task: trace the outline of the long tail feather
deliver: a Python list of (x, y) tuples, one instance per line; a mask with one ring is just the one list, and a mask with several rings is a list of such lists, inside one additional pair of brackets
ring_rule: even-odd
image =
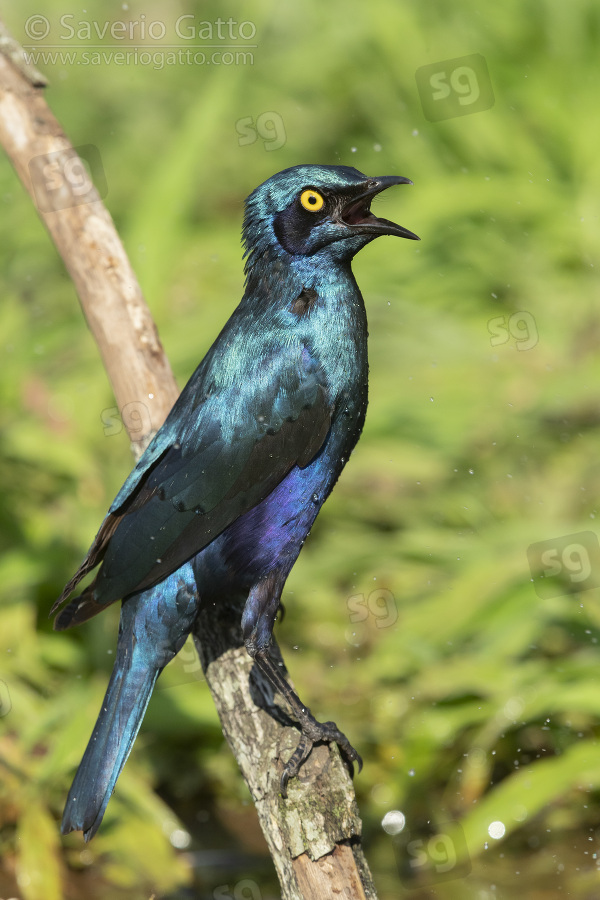
[(138, 732), (154, 686), (160, 670), (148, 668), (142, 661), (134, 660), (127, 666), (115, 666), (98, 719), (68, 796), (64, 812), (61, 829), (64, 835), (74, 830), (83, 830), (86, 842), (92, 838), (100, 825), (117, 780), (128, 757)]
[(129, 755), (138, 732), (157, 678), (164, 667), (179, 651), (192, 627), (198, 610), (199, 599), (192, 567), (187, 563), (160, 584), (147, 591), (129, 597), (122, 604), (121, 616), (115, 664), (99, 716), (68, 796), (62, 822), (62, 834), (82, 829), (86, 841), (91, 839), (99, 827), (118, 778)]

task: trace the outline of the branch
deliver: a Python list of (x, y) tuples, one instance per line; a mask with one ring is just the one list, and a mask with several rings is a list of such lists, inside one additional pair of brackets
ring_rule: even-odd
[[(86, 319), (95, 338), (122, 414), (129, 404), (140, 404), (149, 415), (123, 416), (135, 456), (139, 456), (168, 413), (179, 392), (141, 290), (110, 217), (80, 160), (45, 102), (41, 88), (46, 80), (27, 63), (26, 55), (0, 22), (0, 141), (30, 195), (75, 284)], [(298, 732), (285, 711), (285, 704), (254, 666), (244, 647), (240, 628), (241, 606), (228, 597), (218, 609), (202, 611), (193, 636), (226, 737), (252, 793), (260, 821), (280, 879), (284, 900), (340, 898), (375, 899), (374, 885), (360, 846), (361, 825), (352, 784), (336, 747), (316, 746), (297, 778), (289, 784), (287, 801), (277, 792), (284, 759), (288, 760), (298, 740)], [(272, 657), (282, 663), (278, 646), (273, 642)]]
[(0, 20), (0, 52), (10, 60), (13, 65), (33, 87), (45, 87), (48, 83), (46, 77), (35, 68), (29, 61), (26, 54), (21, 46), (10, 34), (4, 25)]
[[(194, 638), (206, 679), (216, 704), (225, 737), (248, 785), (280, 880), (283, 900), (342, 900), (376, 900), (375, 887), (360, 845), (361, 825), (353, 785), (336, 746), (317, 745), (296, 777), (289, 782), (287, 800), (279, 794), (279, 781), (285, 764), (298, 743), (299, 732), (287, 715), (285, 703), (254, 664), (245, 650), (240, 626), (242, 607), (228, 601), (213, 610), (202, 609), (195, 628)], [(273, 660), (283, 666), (279, 648), (273, 637), (270, 653)]]
[[(40, 87), (13, 60), (20, 60), (14, 41), (7, 42), (5, 29), (0, 25), (0, 124), (0, 141), (36, 207), (74, 283), (87, 321), (98, 346), (137, 458), (163, 421), (178, 395), (178, 390), (154, 323), (111, 217), (102, 202), (82, 162), (47, 105)], [(5, 46), (11, 47), (10, 57), (4, 54)]]

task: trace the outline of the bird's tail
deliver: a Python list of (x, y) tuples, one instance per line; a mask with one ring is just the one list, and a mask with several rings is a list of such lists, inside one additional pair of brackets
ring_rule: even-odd
[(92, 838), (100, 825), (117, 780), (128, 757), (138, 732), (160, 669), (150, 668), (134, 654), (133, 659), (117, 661), (114, 668), (98, 719), (70, 790), (63, 815), (61, 830), (64, 835), (74, 830), (83, 830), (86, 842)]
[(191, 565), (187, 563), (161, 583), (146, 591), (130, 597), (123, 601), (115, 663), (99, 716), (68, 796), (64, 812), (61, 829), (63, 834), (82, 829), (86, 841), (91, 839), (99, 827), (121, 771), (128, 757), (138, 732), (157, 678), (164, 667), (178, 652), (192, 628), (198, 609), (199, 598)]

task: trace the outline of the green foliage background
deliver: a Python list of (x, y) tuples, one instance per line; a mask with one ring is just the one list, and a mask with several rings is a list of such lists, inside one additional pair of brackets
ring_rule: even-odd
[[(26, 0), (5, 13), (13, 34), (25, 43), (27, 16), (46, 15), (53, 29), (44, 44), (64, 44), (60, 15), (86, 21), (163, 20), (172, 39), (177, 16), (190, 13), (197, 23), (231, 18), (256, 24), (253, 65), (42, 65), (52, 82), (46, 97), (74, 144), (98, 147), (108, 184), (107, 202), (142, 284), (179, 382), (184, 384), (242, 294), (240, 232), (244, 196), (273, 172), (300, 162), (344, 163), (371, 174), (407, 174), (415, 187), (392, 190), (375, 208), (423, 237), (419, 245), (388, 238), (376, 241), (354, 262), (370, 320), (371, 400), (364, 436), (311, 535), (284, 593), (288, 615), (277, 631), (300, 694), (321, 718), (335, 718), (360, 749), (366, 764), (356, 783), (365, 829), (365, 846), (382, 898), (590, 898), (598, 895), (597, 859), (600, 779), (599, 590), (539, 599), (530, 578), (527, 546), (583, 531), (595, 532), (600, 480), (600, 323), (597, 282), (600, 119), (597, 114), (599, 9), (585, 2), (509, 2), (486, 7), (472, 0), (403, 2), (191, 3), (69, 4)], [(222, 738), (213, 705), (189, 646), (165, 672), (98, 836), (88, 847), (77, 834), (60, 839), (58, 825), (66, 792), (93, 725), (109, 675), (118, 617), (116, 608), (73, 633), (54, 634), (46, 614), (78, 564), (132, 461), (100, 360), (62, 265), (9, 163), (0, 159), (0, 468), (0, 681), (0, 896), (24, 898), (277, 897), (278, 889), (245, 788)], [(425, 120), (414, 77), (418, 67), (475, 53), (485, 56), (496, 98), (493, 108), (435, 123)], [(406, 816), (406, 833), (421, 840), (427, 825), (457, 850), (457, 862), (442, 878), (432, 846), (425, 884), (397, 868), (392, 838), (380, 828), (385, 813), (396, 808)], [(278, 136), (240, 145), (240, 120), (270, 112)], [(511, 322), (538, 341), (525, 351), (519, 331), (493, 346), (489, 321)], [(488, 827), (499, 820), (507, 831), (501, 841), (489, 837)]]

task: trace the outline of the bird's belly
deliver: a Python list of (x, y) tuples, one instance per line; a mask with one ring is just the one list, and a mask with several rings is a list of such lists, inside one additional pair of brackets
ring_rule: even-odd
[(357, 419), (335, 422), (323, 449), (310, 464), (302, 469), (295, 465), (277, 487), (262, 501), (234, 522), (199, 555), (204, 558), (200, 568), (205, 572), (211, 571), (212, 590), (216, 576), (225, 585), (248, 589), (267, 573), (277, 570), (287, 575), (296, 559), (321, 507), (331, 490), (360, 433)]
[(222, 552), (229, 570), (233, 570), (240, 579), (250, 584), (274, 569), (290, 570), (330, 489), (330, 473), (322, 468), (317, 462), (303, 469), (295, 466), (271, 494), (229, 527), (223, 535)]

